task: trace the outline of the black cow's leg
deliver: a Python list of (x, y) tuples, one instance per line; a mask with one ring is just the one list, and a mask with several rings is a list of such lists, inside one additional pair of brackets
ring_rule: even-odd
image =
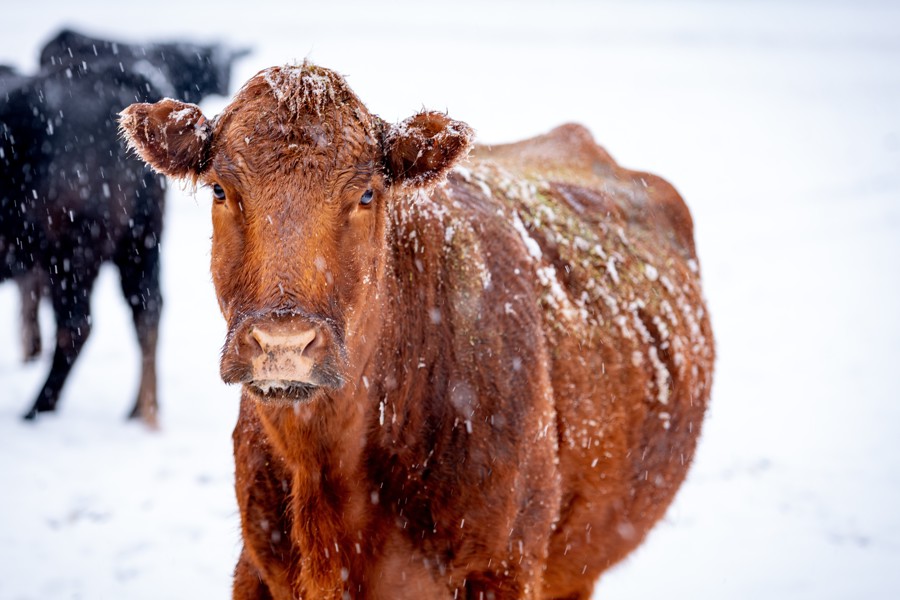
[(38, 317), (38, 311), (42, 294), (42, 287), (41, 274), (36, 268), (16, 278), (16, 282), (20, 295), (21, 317), (21, 335), (23, 358), (25, 362), (33, 361), (41, 354), (42, 343)]
[(149, 427), (156, 427), (158, 410), (156, 361), (158, 334), (162, 300), (159, 277), (160, 273), (160, 251), (158, 243), (158, 231), (147, 231), (144, 235), (140, 235), (134, 245), (119, 253), (115, 260), (120, 272), (122, 290), (125, 298), (132, 310), (133, 321), (136, 331), (141, 352), (141, 377), (136, 402), (128, 418), (141, 418)]
[(90, 333), (91, 327), (90, 294), (97, 275), (98, 265), (81, 264), (77, 267), (72, 266), (74, 261), (65, 258), (57, 267), (58, 272), (50, 275), (50, 287), (56, 321), (56, 345), (49, 375), (32, 407), (23, 417), (29, 420), (34, 419), (38, 413), (55, 411), (62, 388)]

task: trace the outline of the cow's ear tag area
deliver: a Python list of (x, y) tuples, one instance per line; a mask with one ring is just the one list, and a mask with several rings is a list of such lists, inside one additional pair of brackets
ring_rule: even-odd
[(174, 178), (195, 180), (207, 168), (212, 131), (211, 125), (197, 105), (185, 103), (170, 99), (164, 99), (153, 104), (145, 103), (132, 104), (119, 114), (120, 129), (129, 147), (158, 172)]
[(397, 124), (389, 126), (384, 139), (385, 164), (392, 183), (411, 188), (426, 187), (440, 181), (449, 172), (453, 165), (467, 155), (474, 137), (474, 132), (466, 123), (454, 120), (439, 112), (426, 111), (417, 114)]

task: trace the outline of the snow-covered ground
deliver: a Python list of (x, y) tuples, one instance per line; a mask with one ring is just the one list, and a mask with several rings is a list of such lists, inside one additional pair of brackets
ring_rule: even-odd
[[(899, 598), (900, 585), (900, 326), (900, 4), (885, 1), (575, 2), (448, 2), (438, 8), (410, 0), (379, 7), (370, 2), (244, 2), (234, 6), (162, 1), (102, 7), (98, 0), (74, 2), (23, 2), (4, 7), (0, 21), (0, 60), (31, 70), (42, 41), (66, 24), (125, 41), (183, 37), (255, 46), (255, 53), (236, 68), (236, 85), (260, 68), (306, 57), (342, 72), (374, 112), (395, 121), (425, 106), (445, 110), (476, 127), (482, 142), (509, 141), (544, 131), (564, 121), (582, 121), (622, 164), (657, 172), (677, 185), (692, 209), (719, 354), (713, 400), (694, 469), (667, 516), (638, 551), (600, 580), (597, 598)], [(49, 368), (49, 353), (33, 366), (19, 364), (16, 294), (12, 284), (0, 285), (0, 599), (226, 598), (239, 545), (238, 517), (232, 491), (231, 433), (239, 392), (219, 382), (216, 358), (224, 334), (208, 275), (209, 198), (172, 191), (164, 241), (164, 315), (159, 356), (163, 431), (154, 434), (123, 420), (137, 389), (138, 350), (114, 271), (104, 269), (94, 294), (94, 332), (65, 389), (59, 413), (29, 425), (20, 421)], [(213, 114), (227, 101), (220, 97), (204, 107)], [(41, 315), (46, 333), (53, 332), (47, 307)]]

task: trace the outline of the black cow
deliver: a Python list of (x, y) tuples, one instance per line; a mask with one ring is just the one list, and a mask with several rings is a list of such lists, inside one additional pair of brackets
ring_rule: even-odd
[(95, 38), (71, 30), (65, 29), (45, 44), (40, 55), (40, 64), (42, 68), (53, 67), (84, 68), (111, 61), (122, 70), (144, 75), (162, 95), (196, 103), (211, 94), (226, 95), (229, 89), (231, 66), (235, 60), (249, 53), (249, 49), (235, 50), (218, 44), (204, 45), (182, 42), (130, 44)]
[[(225, 95), (228, 91), (230, 79), (230, 68), (233, 61), (249, 53), (248, 49), (234, 51), (219, 44), (201, 45), (185, 42), (130, 44), (91, 37), (65, 28), (45, 44), (40, 55), (40, 67), (46, 71), (61, 67), (78, 68), (99, 67), (106, 70), (111, 62), (119, 67), (120, 71), (129, 71), (144, 75), (163, 96), (183, 98), (196, 102), (211, 94)], [(16, 276), (21, 308), (21, 342), (23, 359), (27, 362), (39, 357), (42, 347), (38, 313), (40, 299), (49, 293), (48, 277), (36, 267), (27, 273)], [(4, 97), (6, 91), (24, 83), (28, 79), (10, 66), (0, 64), (0, 97)]]
[[(20, 294), (21, 314), (21, 338), (24, 360), (29, 361), (38, 357), (41, 351), (41, 340), (38, 322), (38, 308), (40, 297), (45, 294), (43, 283), (44, 279), (39, 269), (35, 268), (27, 273), (16, 276), (16, 282)], [(28, 77), (20, 73), (13, 67), (9, 65), (0, 65), (0, 102), (9, 102), (9, 93), (27, 82)], [(0, 262), (6, 262), (5, 256), (0, 256)], [(5, 182), (0, 181), (0, 187)]]
[(25, 76), (18, 73), (12, 65), (0, 64), (0, 98), (5, 98), (6, 90), (16, 87), (17, 84), (25, 80)]
[[(25, 418), (33, 419), (38, 413), (55, 410), (64, 381), (91, 331), (90, 293), (101, 264), (111, 260), (119, 269), (123, 294), (131, 307), (142, 354), (141, 384), (132, 414), (155, 426), (157, 410), (155, 360), (161, 300), (159, 281), (159, 248), (165, 192), (165, 182), (127, 154), (117, 136), (117, 113), (133, 101), (154, 101), (172, 93), (194, 98), (227, 93), (229, 69), (236, 53), (221, 53), (226, 65), (216, 65), (217, 75), (208, 76), (214, 48), (184, 44), (151, 44), (145, 64), (136, 58), (141, 47), (96, 40), (67, 31), (53, 39), (42, 54), (48, 61), (39, 73), (3, 91), (6, 99), (0, 110), (0, 279), (45, 273), (56, 319), (56, 344), (50, 374)], [(85, 48), (74, 43), (87, 40), (98, 48), (93, 60), (78, 59)], [(59, 58), (59, 48), (70, 60)], [(175, 81), (164, 78), (170, 72)]]

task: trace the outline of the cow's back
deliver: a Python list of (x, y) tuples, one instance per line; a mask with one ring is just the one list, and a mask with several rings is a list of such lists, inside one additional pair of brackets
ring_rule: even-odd
[[(522, 310), (517, 297), (536, 297), (542, 324), (538, 342), (547, 364), (527, 364), (524, 369), (546, 369), (556, 411), (562, 496), (560, 518), (550, 546), (550, 563), (543, 586), (554, 593), (588, 593), (597, 575), (636, 546), (664, 512), (688, 470), (709, 393), (714, 353), (710, 327), (702, 299), (690, 215), (679, 195), (661, 178), (620, 168), (580, 126), (568, 125), (535, 139), (504, 146), (478, 148), (469, 163), (452, 171), (447, 181), (419, 203), (419, 212), (442, 223), (443, 244), (451, 279), (441, 284), (455, 296), (454, 323), (466, 323), (469, 310), (474, 329), (484, 329), (479, 312), (503, 302), (510, 313)], [(509, 371), (523, 367), (512, 354), (497, 362)], [(501, 336), (513, 334), (502, 318), (489, 321)], [(492, 376), (503, 378), (502, 367), (493, 366)]]
[(593, 223), (599, 223), (608, 211), (614, 213), (632, 226), (647, 229), (655, 233), (660, 239), (669, 241), (677, 251), (687, 259), (696, 259), (693, 235), (693, 223), (689, 210), (673, 186), (663, 179), (650, 173), (628, 170), (618, 165), (605, 149), (597, 145), (587, 128), (577, 124), (566, 124), (540, 136), (515, 143), (491, 146), (481, 145), (476, 147), (471, 156), (477, 160), (488, 160), (526, 178), (539, 179), (591, 190), (594, 204), (587, 206), (580, 216)]

